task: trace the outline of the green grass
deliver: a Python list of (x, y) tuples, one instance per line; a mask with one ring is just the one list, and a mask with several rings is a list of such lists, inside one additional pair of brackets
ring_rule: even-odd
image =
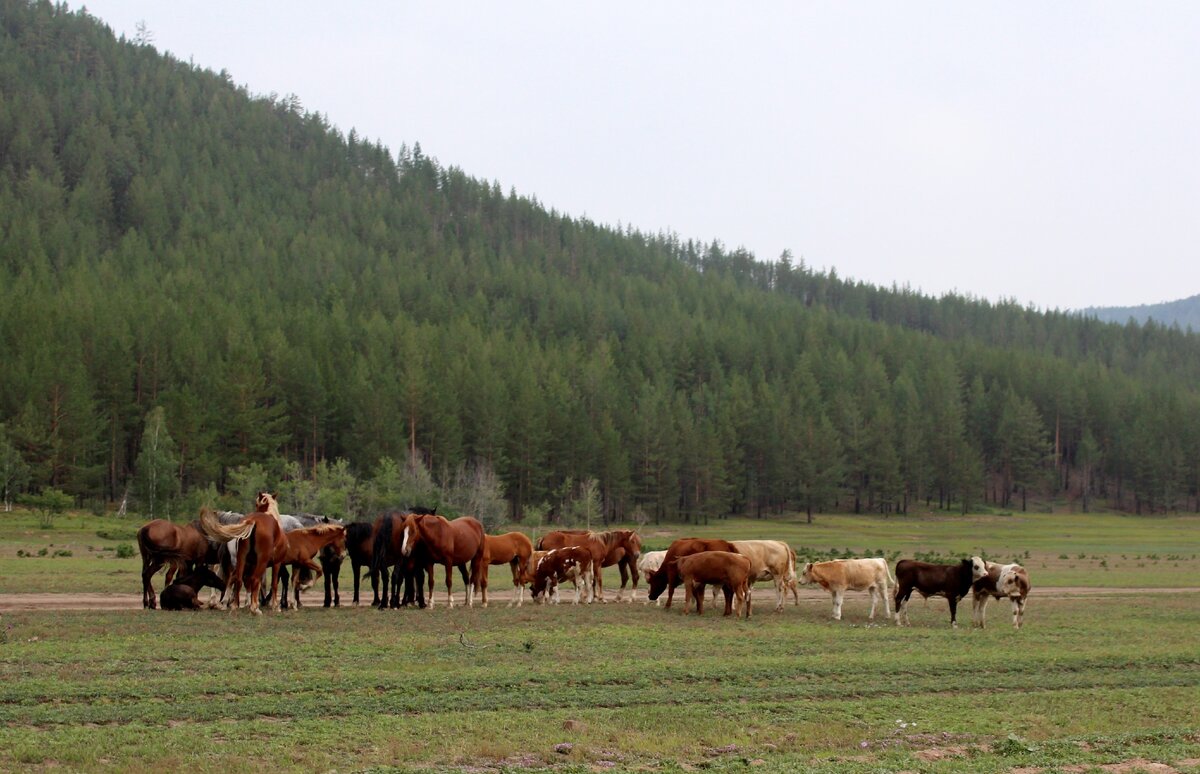
[(612, 762), (669, 769), (682, 764), (736, 768), (761, 758), (769, 770), (931, 768), (920, 755), (952, 753), (935, 769), (985, 771), (1033, 762), (1113, 762), (1141, 755), (1167, 761), (1200, 756), (1200, 653), (1194, 645), (1200, 612), (1192, 595), (1168, 594), (1147, 603), (1135, 595), (1104, 600), (1050, 599), (1031, 604), (1026, 629), (950, 630), (943, 603), (915, 604), (912, 628), (864, 625), (866, 601), (847, 602), (847, 622), (829, 622), (825, 605), (804, 605), (742, 621), (711, 615), (699, 618), (639, 605), (434, 611), (316, 610), (258, 618), (224, 613), (91, 612), (6, 614), (0, 654), (0, 769), (57, 764), (72, 768), (250, 770), (270, 765), (311, 769), (483, 765), (519, 761), (542, 766)]
[[(1007, 626), (1007, 605), (993, 605), (988, 630), (949, 629), (944, 600), (911, 603), (912, 628), (866, 624), (866, 595), (850, 595), (842, 623), (831, 622), (826, 599), (771, 613), (773, 593), (763, 588), (750, 621), (689, 616), (635, 604), (447, 610), (440, 602), (433, 611), (310, 608), (289, 614), (15, 611), (0, 616), (0, 770), (61, 767), (77, 770), (439, 769), (678, 770), (991, 772), (1020, 767), (1098, 766), (1146, 759), (1193, 771), (1200, 756), (1200, 592), (1033, 598), (1020, 633)], [(812, 526), (800, 520), (720, 520), (703, 527), (648, 525), (642, 529), (648, 549), (686, 534), (787, 540), (807, 559), (844, 554), (957, 556), (976, 553), (1026, 564), (1035, 586), (1197, 587), (1200, 518), (1038, 514), (903, 518), (820, 516)], [(21, 512), (0, 515), (8, 524), (0, 543), (0, 593), (77, 590), (138, 593), (139, 558), (116, 559), (114, 547), (130, 539), (139, 522), (73, 513), (46, 531)], [(506, 568), (492, 569), (492, 589), (509, 587)]]

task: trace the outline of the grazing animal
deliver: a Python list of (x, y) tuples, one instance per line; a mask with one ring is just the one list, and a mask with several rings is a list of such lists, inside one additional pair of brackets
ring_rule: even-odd
[(1023, 624), (1023, 616), (1027, 598), (1031, 588), (1027, 572), (1021, 565), (1015, 563), (1003, 565), (983, 560), (979, 557), (973, 557), (972, 562), (982, 562), (987, 573), (976, 579), (972, 587), (973, 595), (973, 624), (981, 628), (985, 627), (986, 608), (991, 598), (1001, 599), (1008, 598), (1012, 604), (1014, 628), (1021, 628)]
[[(445, 568), (445, 573), (448, 607), (454, 606), (452, 590), (453, 568), (458, 566), (465, 576), (469, 566), (470, 572), (467, 582), (467, 607), (473, 606), (473, 584), (481, 569), (484, 552), (484, 532), (482, 524), (475, 518), (467, 516), (450, 521), (441, 516), (407, 513), (402, 524), (401, 556), (410, 556), (418, 543), (426, 548), (433, 564), (442, 564)], [(431, 593), (428, 606), (433, 607), (434, 601)]]
[[(484, 556), (480, 566), (480, 571), (475, 579), (475, 585), (480, 594), (482, 607), (488, 607), (488, 570), (491, 565), (509, 564), (511, 568), (516, 606), (522, 606), (525, 586), (524, 579), (528, 572), (530, 559), (533, 552), (533, 543), (524, 533), (513, 531), (498, 536), (484, 535)], [(509, 602), (510, 608), (514, 602)]]
[(892, 615), (888, 586), (890, 581), (893, 585), (897, 582), (891, 577), (886, 559), (881, 558), (835, 560), (805, 564), (800, 577), (801, 582), (808, 584), (817, 584), (830, 593), (833, 601), (833, 620), (841, 620), (844, 595), (847, 590), (868, 592), (872, 601), (868, 619), (873, 621), (878, 600), (882, 602), (888, 618)]
[(239, 607), (241, 588), (244, 582), (247, 588), (249, 610), (254, 614), (260, 614), (260, 592), (266, 569), (271, 568), (273, 572), (271, 594), (274, 609), (279, 609), (278, 586), (280, 569), (286, 556), (288, 538), (275, 516), (262, 512), (249, 513), (240, 523), (233, 525), (222, 525), (214, 512), (204, 507), (201, 511), (200, 525), (204, 533), (215, 540), (227, 541), (235, 539), (239, 540), (233, 571), (226, 577), (226, 593), (233, 591), (229, 601), (233, 608)]
[[(738, 552), (749, 559), (751, 563), (751, 585), (757, 581), (772, 580), (777, 592), (776, 612), (783, 611), (788, 589), (792, 593), (795, 606), (799, 604), (796, 570), (795, 553), (785, 542), (772, 540), (744, 540), (732, 541)], [(717, 590), (714, 586), (714, 599)]]
[(175, 573), (192, 569), (195, 565), (214, 562), (216, 558), (216, 548), (201, 529), (197, 521), (182, 526), (162, 519), (155, 519), (142, 526), (137, 533), (137, 541), (142, 560), (143, 604), (144, 608), (152, 609), (156, 608), (156, 598), (151, 579), (164, 566), (168, 567), (166, 584), (170, 584)]
[(568, 580), (575, 582), (575, 597), (574, 604), (579, 604), (582, 592), (587, 594), (586, 602), (590, 604), (594, 601), (594, 586), (592, 582), (592, 575), (594, 571), (594, 561), (592, 552), (585, 546), (568, 546), (539, 552), (534, 559), (532, 573), (528, 578), (533, 599), (539, 603), (559, 604), (558, 584)]
[(219, 590), (223, 590), (225, 586), (225, 581), (205, 565), (201, 564), (188, 574), (165, 587), (160, 595), (161, 609), (165, 611), (194, 610), (201, 609), (206, 606), (199, 601), (198, 596), (200, 589), (206, 586)]
[[(661, 566), (663, 560), (667, 552), (666, 550), (642, 552), (636, 566), (640, 573), (649, 579), (650, 573), (657, 571)], [(662, 597), (655, 601), (657, 606), (661, 606), (663, 602)], [(645, 604), (649, 604), (651, 600), (648, 597)]]
[[(290, 564), (295, 570), (299, 581), (301, 567), (316, 573), (313, 582), (323, 574), (322, 566), (314, 561), (314, 557), (324, 553), (325, 549), (332, 548), (334, 553), (339, 557), (345, 552), (346, 540), (346, 528), (340, 524), (319, 524), (314, 526), (292, 531), (287, 533), (288, 545), (283, 561), (285, 566)], [(297, 581), (294, 592), (295, 608), (301, 607), (300, 596), (303, 586)], [(283, 577), (283, 601), (288, 597), (288, 581), (286, 573)]]
[(571, 546), (583, 546), (589, 548), (593, 556), (593, 582), (595, 586), (594, 596), (601, 602), (605, 602), (601, 568), (616, 565), (620, 573), (622, 582), (616, 598), (617, 603), (622, 601), (627, 583), (632, 580), (630, 602), (634, 601), (639, 580), (637, 561), (641, 551), (641, 539), (635, 530), (612, 530), (604, 532), (581, 530), (558, 530), (547, 533), (537, 543), (538, 551)]
[(725, 551), (737, 553), (737, 547), (729, 541), (716, 539), (680, 538), (671, 543), (659, 569), (647, 576), (650, 600), (657, 600), (665, 589), (667, 593), (666, 609), (671, 607), (674, 591), (681, 581), (677, 566), (677, 560), (681, 557), (704, 551)]
[(691, 600), (695, 598), (697, 615), (702, 615), (704, 589), (706, 584), (717, 584), (723, 589), (725, 597), (724, 615), (729, 616), (736, 608), (738, 618), (751, 616), (751, 597), (750, 584), (753, 578), (752, 562), (748, 557), (735, 553), (717, 550), (698, 552), (679, 558), (676, 562), (685, 590), (685, 600), (684, 615), (689, 612)]
[(915, 589), (925, 598), (936, 595), (945, 596), (948, 600), (952, 627), (957, 628), (956, 613), (957, 603), (969, 592), (974, 581), (987, 573), (982, 560), (964, 559), (957, 564), (935, 564), (912, 560), (900, 560), (896, 566), (895, 618), (897, 625), (910, 625), (907, 608), (910, 596)]

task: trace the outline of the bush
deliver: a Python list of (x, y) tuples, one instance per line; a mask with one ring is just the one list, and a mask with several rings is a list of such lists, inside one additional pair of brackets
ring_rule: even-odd
[(126, 543), (121, 543), (116, 548), (116, 556), (119, 558), (131, 558), (135, 556), (136, 552), (132, 544)]

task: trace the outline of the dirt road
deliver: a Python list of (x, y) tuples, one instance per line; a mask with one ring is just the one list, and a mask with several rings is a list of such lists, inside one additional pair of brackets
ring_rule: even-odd
[[(0, 594), (0, 612), (27, 610), (128, 610), (142, 609), (141, 594), (61, 593), (40, 594)], [(1044, 599), (1102, 597), (1121, 595), (1200, 594), (1200, 588), (1190, 587), (1160, 588), (1039, 587), (1031, 589), (1031, 597)], [(801, 587), (800, 599), (805, 603), (829, 602), (829, 594), (819, 589)], [(774, 590), (766, 585), (756, 589), (755, 607), (774, 602)], [(494, 605), (507, 605), (514, 595), (511, 590), (489, 592), (489, 600)], [(305, 594), (307, 606), (320, 607), (323, 598), (321, 594)], [(439, 607), (445, 604), (445, 589), (437, 589), (435, 600)], [(465, 604), (465, 593), (456, 590), (455, 605)], [(643, 587), (638, 593), (639, 602), (645, 600), (645, 591)], [(349, 605), (349, 595), (342, 595), (343, 606)], [(615, 595), (612, 591), (606, 591), (608, 598), (611, 603)], [(370, 599), (368, 590), (366, 601)]]

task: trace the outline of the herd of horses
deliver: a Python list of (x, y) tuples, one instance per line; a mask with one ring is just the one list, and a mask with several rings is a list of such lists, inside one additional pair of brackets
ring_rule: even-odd
[[(833, 598), (835, 619), (841, 619), (842, 598), (847, 589), (872, 593), (871, 619), (879, 596), (889, 616), (888, 585), (895, 585), (896, 622), (907, 621), (907, 602), (912, 593), (948, 598), (952, 625), (956, 625), (956, 601), (974, 591), (976, 623), (981, 627), (988, 598), (1009, 598), (1014, 606), (1013, 626), (1020, 627), (1030, 583), (1021, 565), (999, 565), (974, 557), (948, 566), (902, 559), (893, 578), (884, 559), (848, 559), (806, 564), (798, 577), (795, 552), (783, 542), (768, 540), (731, 541), (682, 537), (664, 551), (642, 552), (641, 538), (634, 530), (555, 530), (544, 535), (536, 545), (521, 531), (489, 536), (479, 520), (466, 516), (449, 520), (428, 508), (416, 507), (384, 513), (374, 520), (347, 524), (321, 516), (280, 514), (275, 496), (262, 491), (255, 499), (255, 511), (245, 514), (203, 508), (198, 519), (186, 525), (158, 519), (141, 526), (136, 537), (142, 558), (143, 607), (176, 610), (221, 606), (237, 609), (245, 586), (249, 611), (259, 615), (264, 604), (276, 610), (289, 606), (289, 578), (295, 607), (301, 607), (301, 592), (325, 577), (325, 606), (340, 606), (339, 575), (345, 557), (351, 561), (354, 605), (359, 603), (361, 577), (368, 570), (375, 606), (381, 609), (409, 606), (433, 607), (436, 566), (444, 568), (447, 607), (454, 607), (453, 580), (456, 567), (466, 587), (466, 604), (488, 606), (488, 571), (491, 566), (510, 565), (516, 606), (523, 604), (526, 585), (533, 600), (558, 602), (558, 583), (574, 582), (577, 604), (585, 590), (589, 601), (605, 601), (602, 569), (616, 565), (622, 581), (615, 600), (620, 602), (632, 580), (630, 602), (635, 597), (640, 571), (647, 576), (649, 601), (665, 593), (668, 608), (677, 585), (685, 586), (685, 611), (693, 605), (702, 613), (705, 585), (725, 593), (725, 615), (737, 604), (738, 614), (750, 615), (750, 588), (756, 580), (774, 580), (778, 595), (776, 610), (782, 610), (788, 589), (797, 603), (796, 580), (822, 586)], [(151, 578), (166, 566), (166, 587), (156, 599)], [(204, 586), (214, 589), (206, 602), (199, 600)], [(263, 587), (267, 569), (272, 571), (269, 591)]]
[[(241, 589), (245, 587), (249, 611), (260, 614), (263, 603), (274, 609), (288, 608), (288, 578), (292, 578), (294, 606), (301, 607), (301, 592), (323, 576), (325, 580), (325, 606), (340, 606), (339, 575), (344, 559), (348, 557), (352, 568), (354, 604), (358, 604), (363, 570), (369, 571), (373, 593), (372, 604), (382, 609), (413, 604), (423, 608), (434, 604), (435, 567), (444, 566), (447, 605), (453, 608), (453, 571), (457, 567), (467, 588), (467, 605), (473, 605), (477, 594), (483, 607), (488, 605), (488, 568), (507, 564), (511, 568), (516, 605), (523, 604), (526, 585), (539, 598), (538, 576), (531, 561), (537, 552), (573, 546), (586, 550), (596, 571), (590, 575), (598, 599), (604, 599), (601, 568), (617, 565), (622, 579), (619, 602), (628, 583), (638, 584), (637, 560), (641, 547), (640, 536), (633, 530), (598, 532), (567, 530), (547, 533), (536, 547), (523, 532), (487, 535), (480, 520), (467, 516), (449, 520), (429, 508), (416, 507), (384, 513), (372, 522), (346, 523), (320, 516), (280, 514), (276, 497), (263, 491), (255, 499), (255, 510), (247, 515), (202, 508), (198, 519), (186, 525), (160, 519), (143, 524), (136, 537), (142, 560), (143, 607), (186, 610), (215, 605), (218, 590), (224, 606), (235, 609), (241, 606)], [(165, 566), (167, 587), (156, 596), (151, 578)], [(207, 602), (200, 602), (199, 593), (205, 586), (214, 589)], [(270, 589), (263, 588), (267, 570), (271, 570)]]

